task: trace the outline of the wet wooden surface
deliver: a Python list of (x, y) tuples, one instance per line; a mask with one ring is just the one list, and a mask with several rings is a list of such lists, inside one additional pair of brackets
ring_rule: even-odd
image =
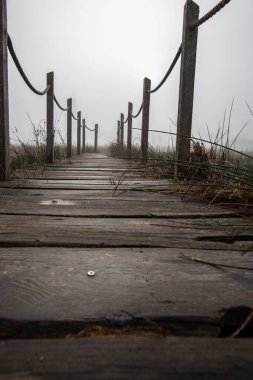
[[(139, 164), (110, 158), (97, 154), (87, 154), (68, 162), (25, 173), (18, 172), (12, 181), (0, 184), (0, 339), (1, 373), (4, 379), (71, 378), (153, 379), (170, 378), (181, 379), (224, 378), (228, 379), (239, 378), (239, 372), (246, 378), (252, 377), (252, 362), (249, 358), (253, 348), (252, 339), (238, 340), (217, 337), (223, 332), (222, 322), (227, 311), (238, 310), (229, 334), (238, 328), (253, 306), (253, 217), (231, 208), (209, 207), (208, 203), (182, 199), (173, 190), (173, 184), (163, 179), (148, 177)], [(93, 336), (79, 340), (67, 340), (61, 335), (58, 340), (39, 340), (44, 323), (44, 339), (49, 328), (61, 331), (75, 323), (81, 328), (92, 321), (98, 325), (106, 321), (112, 326), (142, 321), (152, 329), (161, 319), (166, 326), (167, 338), (158, 334), (142, 336), (140, 331), (127, 337), (105, 337)], [(172, 189), (170, 196), (162, 195), (159, 190)], [(95, 277), (88, 277), (88, 271), (95, 271)], [(87, 361), (78, 361), (81, 355), (88, 357)], [(130, 364), (135, 352), (135, 366)], [(247, 313), (239, 316), (240, 307)], [(38, 339), (24, 341), (26, 336)], [(167, 335), (181, 335), (178, 339)], [(235, 358), (239, 358), (239, 364), (235, 366)], [(247, 331), (251, 334), (252, 322)]]

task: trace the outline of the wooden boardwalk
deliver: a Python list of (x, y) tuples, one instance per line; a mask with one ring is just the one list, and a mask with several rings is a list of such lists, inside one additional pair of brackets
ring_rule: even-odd
[[(205, 203), (181, 200), (177, 195), (164, 196), (158, 191), (172, 186), (167, 181), (148, 178), (138, 165), (96, 154), (86, 154), (73, 159), (72, 163), (56, 164), (41, 171), (28, 172), (26, 177), (0, 183), (0, 282), (1, 286), (0, 311), (0, 378), (9, 380), (24, 379), (211, 379), (253, 379), (253, 324), (251, 319), (241, 334), (244, 338), (229, 338), (245, 321), (253, 308), (253, 218), (227, 208), (210, 207)], [(94, 277), (87, 274), (91, 271), (95, 272)]]

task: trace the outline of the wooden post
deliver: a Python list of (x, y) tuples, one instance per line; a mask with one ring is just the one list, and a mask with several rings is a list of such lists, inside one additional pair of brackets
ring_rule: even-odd
[(7, 44), (7, 11), (6, 0), (1, 0), (0, 3), (0, 180), (5, 180), (9, 179), (10, 172), (9, 153), (9, 109), (8, 86), (8, 67)]
[(132, 149), (132, 119), (133, 105), (130, 101), (128, 104), (128, 126), (127, 143), (127, 158), (130, 159), (131, 159)]
[(77, 155), (80, 155), (81, 153), (81, 113), (80, 110), (77, 114), (77, 119), (78, 117), (77, 124)]
[[(183, 32), (182, 45), (181, 68), (180, 77), (179, 100), (178, 109), (177, 132), (179, 134), (177, 137), (176, 152), (175, 178), (179, 176), (184, 176), (188, 167), (184, 165), (180, 165), (180, 162), (189, 162), (191, 129), (192, 125), (192, 119), (194, 92), (195, 71), (197, 46), (198, 28), (191, 30), (189, 28), (191, 24), (198, 20), (199, 16), (199, 6), (191, 0), (187, 0), (184, 9), (184, 17)], [(179, 135), (188, 136), (186, 138)]]
[(67, 158), (71, 158), (72, 154), (72, 98), (69, 98), (67, 101), (67, 105), (68, 109), (67, 114)]
[(98, 124), (96, 124), (95, 127), (95, 133), (94, 148), (94, 153), (97, 153), (98, 151)]
[(83, 130), (83, 134), (82, 149), (82, 153), (85, 153), (86, 137), (86, 128), (85, 119), (83, 119), (83, 127), (82, 125)]
[[(122, 150), (124, 146), (124, 114), (121, 113), (120, 128), (121, 132), (120, 137), (120, 143)], [(122, 152), (123, 154), (123, 149)]]
[(148, 92), (151, 88), (151, 80), (147, 78), (144, 79), (143, 92), (143, 103), (142, 120), (142, 124), (141, 145), (141, 158), (143, 159), (147, 159), (148, 157), (148, 144), (149, 124), (149, 119), (150, 99), (150, 93)]
[(121, 140), (121, 133), (120, 126), (120, 122), (118, 119), (117, 134), (117, 145), (119, 145)]
[(46, 159), (48, 164), (52, 164), (54, 160), (54, 74), (55, 73), (51, 72), (47, 74), (47, 86), (50, 86), (50, 89), (47, 94), (47, 140), (46, 155)]

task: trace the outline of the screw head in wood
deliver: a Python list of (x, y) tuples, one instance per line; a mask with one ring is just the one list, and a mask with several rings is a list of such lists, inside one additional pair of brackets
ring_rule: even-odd
[(92, 277), (96, 275), (95, 271), (88, 271), (87, 275), (90, 277)]

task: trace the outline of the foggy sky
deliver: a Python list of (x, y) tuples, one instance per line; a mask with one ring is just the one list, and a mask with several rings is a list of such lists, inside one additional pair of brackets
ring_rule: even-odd
[[(117, 121), (122, 111), (126, 116), (128, 101), (133, 102), (136, 113), (142, 101), (143, 79), (146, 76), (152, 80), (152, 88), (158, 84), (166, 72), (181, 42), (184, 0), (7, 0), (8, 14), (8, 30), (18, 57), (24, 69), (34, 86), (42, 91), (46, 86), (46, 73), (51, 71), (55, 72), (55, 94), (62, 105), (66, 105), (67, 98), (73, 97), (73, 112), (81, 111), (87, 125), (93, 129), (94, 123), (99, 123), (99, 143), (106, 144), (116, 138)], [(207, 137), (206, 123), (214, 137), (226, 107), (228, 113), (233, 97), (235, 101), (231, 122), (231, 135), (235, 137), (246, 121), (250, 120), (236, 146), (253, 150), (253, 119), (245, 104), (245, 99), (253, 107), (253, 52), (252, 45), (253, 25), (252, 21), (253, 9), (253, 0), (233, 0), (219, 14), (199, 28), (193, 123), (193, 135)], [(34, 95), (24, 84), (10, 57), (9, 63), (10, 120), (11, 128), (17, 128), (24, 141), (32, 136), (27, 112), (36, 126), (46, 116), (46, 98)], [(150, 129), (176, 130), (169, 118), (176, 122), (177, 114), (180, 60), (168, 81), (159, 91), (151, 96)], [(196, 0), (200, 7), (200, 17), (217, 4), (218, 0)], [(66, 127), (66, 113), (63, 114), (55, 107), (57, 126), (65, 137)], [(166, 136), (150, 133), (150, 140), (152, 145), (166, 145), (170, 138)], [(135, 127), (141, 127), (141, 117), (133, 123)], [(134, 131), (134, 141), (138, 143), (140, 134)], [(76, 135), (76, 125), (73, 121), (73, 130), (74, 142)], [(93, 142), (93, 134), (89, 133), (89, 142)]]

